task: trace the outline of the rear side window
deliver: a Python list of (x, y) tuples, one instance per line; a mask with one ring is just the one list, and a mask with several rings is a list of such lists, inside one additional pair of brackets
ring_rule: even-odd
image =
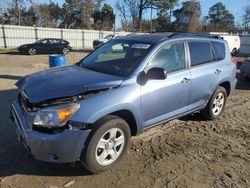
[(195, 42), (189, 42), (189, 47), (191, 59), (191, 65), (192, 67), (207, 63), (211, 62), (212, 56), (210, 45), (210, 43), (208, 42), (200, 42), (193, 41)]
[(212, 43), (213, 48), (215, 52), (216, 60), (223, 60), (225, 57), (225, 47), (224, 43), (220, 42), (216, 42), (212, 41), (211, 43)]

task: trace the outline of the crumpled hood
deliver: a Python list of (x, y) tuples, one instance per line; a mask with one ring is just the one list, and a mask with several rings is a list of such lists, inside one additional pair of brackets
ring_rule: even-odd
[(48, 100), (74, 96), (78, 95), (83, 94), (87, 92), (116, 87), (120, 85), (123, 78), (110, 75), (97, 72), (83, 68), (77, 65), (71, 65), (57, 68), (53, 68), (26, 76), (17, 82), (16, 85), (20, 91), (24, 91), (25, 94), (28, 99), (29, 103), (33, 103), (33, 104)]

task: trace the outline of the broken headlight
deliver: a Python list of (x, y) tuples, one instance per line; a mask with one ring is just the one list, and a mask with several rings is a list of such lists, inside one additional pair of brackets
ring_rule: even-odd
[(54, 107), (40, 110), (41, 111), (38, 111), (34, 119), (34, 123), (33, 124), (35, 125), (47, 127), (54, 127), (63, 126), (72, 115), (77, 112), (77, 111), (80, 107), (80, 105), (78, 104), (73, 103), (68, 105)]

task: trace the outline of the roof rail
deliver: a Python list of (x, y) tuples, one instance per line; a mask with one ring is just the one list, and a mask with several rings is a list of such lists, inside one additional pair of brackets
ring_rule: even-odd
[(197, 37), (210, 38), (223, 39), (218, 35), (205, 34), (193, 33), (189, 33), (185, 32), (187, 33), (183, 32), (185, 33), (181, 32), (178, 32), (174, 33), (168, 37)]

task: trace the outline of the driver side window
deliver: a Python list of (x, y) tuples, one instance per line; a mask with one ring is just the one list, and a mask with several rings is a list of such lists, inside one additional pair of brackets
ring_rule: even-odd
[(185, 54), (184, 43), (182, 42), (176, 42), (178, 43), (174, 43), (168, 44), (161, 48), (157, 53), (149, 65), (149, 69), (155, 67), (164, 69), (169, 73), (185, 69), (186, 66), (185, 61)]

